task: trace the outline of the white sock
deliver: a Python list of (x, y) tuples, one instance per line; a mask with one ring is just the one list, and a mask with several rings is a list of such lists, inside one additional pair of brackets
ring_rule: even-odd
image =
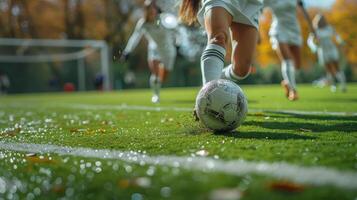
[(161, 80), (160, 82), (159, 77), (154, 74), (151, 74), (149, 82), (150, 82), (150, 86), (153, 91), (154, 95), (155, 95), (159, 96), (160, 92), (161, 84)]
[(236, 74), (235, 73), (232, 66), (234, 65), (231, 64), (229, 65), (225, 68), (222, 71), (221, 78), (233, 81), (233, 82), (237, 82), (241, 80), (243, 80), (249, 76), (250, 74), (250, 70), (248, 74), (243, 77), (240, 76)]
[(334, 78), (331, 73), (327, 73), (327, 75), (326, 76), (328, 81), (330, 85), (335, 85), (335, 81)]
[(220, 78), (221, 72), (224, 66), (224, 59), (226, 54), (226, 50), (222, 47), (218, 45), (212, 44), (208, 44), (206, 48), (203, 52), (201, 58), (201, 67), (203, 84), (205, 84), (209, 82), (210, 81)]
[(295, 92), (297, 88), (297, 86), (296, 81), (295, 66), (293, 62), (291, 62), (289, 71), (289, 78), (291, 85), (291, 90), (292, 88)]
[(295, 72), (295, 68), (294, 64), (292, 60), (284, 60), (282, 63), (281, 70), (284, 81), (286, 81), (288, 84), (290, 89), (295, 90), (296, 90), (297, 84), (296, 86)]
[(336, 78), (340, 84), (342, 88), (345, 88), (346, 86), (346, 79), (345, 75), (343, 71), (340, 71), (336, 73)]

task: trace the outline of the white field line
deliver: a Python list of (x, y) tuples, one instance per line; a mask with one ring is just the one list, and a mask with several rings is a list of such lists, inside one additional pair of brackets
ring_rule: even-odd
[[(154, 106), (132, 105), (123, 104), (119, 105), (111, 105), (89, 104), (76, 104), (58, 103), (60, 104), (44, 105), (44, 107), (50, 107), (48, 108), (58, 107), (75, 109), (92, 110), (116, 110), (149, 111), (154, 111), (158, 112), (163, 111), (188, 112), (192, 112), (194, 108), (183, 107), (161, 106)], [(317, 115), (338, 116), (357, 116), (357, 112), (339, 112), (317, 111), (310, 111), (288, 110), (281, 110), (259, 109), (249, 109), (249, 112), (254, 113), (262, 112), (273, 113), (289, 114), (296, 115)], [(36, 108), (37, 106), (27, 104), (10, 104), (5, 107), (24, 108)], [(0, 105), (0, 107), (4, 107), (6, 105)]]
[(232, 175), (236, 175), (240, 176), (248, 174), (257, 174), (286, 180), (290, 180), (299, 183), (320, 186), (329, 185), (345, 189), (357, 189), (357, 172), (347, 171), (341, 171), (325, 167), (321, 167), (317, 166), (313, 167), (306, 167), (290, 164), (283, 162), (270, 163), (264, 162), (254, 162), (242, 160), (233, 160), (227, 161), (204, 157), (189, 157), (167, 156), (152, 156), (131, 151), (130, 152), (104, 149), (75, 148), (52, 145), (38, 144), (14, 143), (0, 142), (0, 149), (15, 151), (37, 153), (53, 153), (61, 155), (87, 157), (87, 158), (108, 159), (118, 160), (130, 163), (139, 164), (178, 167), (184, 168), (190, 170), (194, 170), (206, 172), (217, 172)]
[[(164, 107), (152, 106), (130, 105), (123, 104), (121, 105), (104, 105), (82, 104), (58, 104), (57, 106), (76, 109), (100, 110), (106, 109), (109, 110), (127, 110), (150, 111), (167, 111), (188, 112), (192, 112), (194, 108), (176, 107)], [(306, 115), (320, 115), (341, 116), (357, 116), (357, 112), (338, 112), (316, 111), (309, 111), (287, 110), (274, 110), (254, 109), (249, 109), (249, 112), (257, 113), (258, 112), (268, 112), (285, 114)]]

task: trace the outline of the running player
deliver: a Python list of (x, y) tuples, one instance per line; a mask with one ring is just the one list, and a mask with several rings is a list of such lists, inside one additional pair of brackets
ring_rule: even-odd
[[(182, 0), (179, 13), (181, 21), (192, 24), (198, 21), (206, 30), (208, 38), (208, 43), (201, 57), (201, 67), (203, 84), (215, 79), (224, 78), (232, 80), (236, 82), (245, 78), (250, 74), (250, 70), (258, 38), (258, 21), (263, 5), (262, 0)], [(227, 53), (227, 49), (232, 49), (231, 64), (223, 70), (225, 58)], [(230, 46), (230, 40), (232, 41)]]
[(151, 73), (150, 80), (150, 86), (153, 91), (152, 102), (157, 104), (160, 100), (160, 91), (161, 85), (166, 79), (169, 73), (173, 68), (176, 56), (175, 38), (173, 32), (171, 30), (164, 27), (161, 22), (161, 16), (159, 12), (159, 8), (155, 5), (154, 1), (146, 0), (144, 4), (145, 6), (145, 16), (138, 21), (133, 34), (132, 34), (124, 51), (123, 52), (122, 57), (126, 59), (138, 44), (143, 35), (148, 41), (148, 62)]
[(293, 101), (298, 99), (298, 95), (296, 82), (295, 77), (295, 70), (300, 69), (301, 61), (301, 53), (300, 53), (302, 41), (301, 32), (299, 24), (297, 18), (297, 5), (302, 6), (303, 5), (301, 1), (291, 0), (265, 0), (264, 5), (272, 10), (273, 14), (273, 20), (270, 29), (269, 34), (272, 47), (277, 53), (281, 63), (281, 71), (283, 79), (281, 83), (285, 91), (285, 95), (289, 100)]
[(334, 78), (339, 82), (341, 91), (344, 92), (346, 91), (346, 80), (344, 72), (340, 70), (338, 61), (339, 59), (339, 53), (337, 48), (333, 41), (334, 36), (336, 41), (340, 46), (343, 42), (340, 37), (328, 23), (326, 19), (323, 15), (316, 15), (313, 21), (313, 25), (316, 33), (317, 39), (314, 34), (310, 34), (308, 40), (308, 44), (310, 48), (313, 52), (317, 51), (319, 63), (326, 67), (328, 80), (331, 82), (331, 91), (335, 93), (336, 89)]

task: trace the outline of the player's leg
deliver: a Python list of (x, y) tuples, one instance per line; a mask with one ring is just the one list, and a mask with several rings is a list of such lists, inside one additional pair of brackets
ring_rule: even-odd
[(327, 72), (329, 76), (328, 75), (329, 80), (330, 78), (331, 84), (330, 88), (331, 92), (336, 92), (336, 87), (337, 89), (335, 81), (336, 77), (336, 72), (334, 68), (332, 63), (331, 62), (327, 62), (326, 64), (325, 62), (325, 65)]
[(162, 62), (159, 62), (158, 65), (158, 73), (155, 79), (152, 83), (153, 85), (154, 90), (154, 94), (152, 98), (152, 102), (155, 103), (159, 103), (160, 101), (160, 91), (162, 84), (163, 83), (165, 82), (168, 76), (170, 71), (165, 68)]
[[(230, 28), (232, 35), (232, 64), (225, 68), (222, 74), (223, 78), (229, 79), (234, 81), (238, 81), (246, 78), (250, 73), (251, 66), (254, 58), (254, 54), (256, 47), (258, 39), (258, 32), (256, 28), (252, 26), (233, 22)], [(237, 46), (239, 42), (239, 47)]]
[(291, 83), (294, 87), (294, 89), (292, 93), (293, 96), (292, 96), (289, 98), (293, 100), (298, 99), (297, 86), (296, 80), (296, 76), (297, 72), (301, 69), (301, 50), (300, 46), (296, 45), (289, 45), (289, 47), (291, 54), (293, 58), (294, 64), (293, 69), (290, 70), (290, 75), (289, 73)]
[(153, 92), (152, 101), (153, 103), (157, 103), (159, 102), (159, 98), (161, 85), (161, 81), (159, 76), (159, 72), (161, 63), (161, 61), (155, 59), (153, 60), (149, 60), (149, 67), (151, 72), (150, 81), (149, 79), (150, 86)]
[(166, 67), (165, 69), (165, 66), (161, 63), (159, 68), (159, 72), (158, 73), (160, 82), (162, 83), (166, 81), (168, 76), (170, 72)]
[(340, 71), (339, 65), (337, 61), (333, 61), (332, 63), (331, 61), (331, 68), (332, 66), (334, 73), (335, 71), (335, 76), (340, 85), (340, 88), (342, 92), (346, 92), (347, 88), (346, 87), (346, 78), (344, 73), (341, 69)]
[(289, 45), (289, 48), (293, 58), (294, 62), (295, 69), (300, 70), (301, 68), (301, 50), (300, 46), (294, 45)]
[(232, 22), (232, 17), (224, 8), (220, 7), (215, 7), (206, 12), (205, 17), (205, 26), (207, 33), (208, 39), (208, 43), (205, 49), (202, 54), (201, 61), (201, 65), (203, 85), (212, 80), (219, 79), (221, 75), (222, 70), (224, 66), (224, 59), (226, 55), (226, 47), (230, 36), (229, 29)]
[(295, 78), (295, 61), (294, 56), (290, 48), (290, 45), (286, 43), (279, 43), (277, 50), (277, 53), (279, 58), (281, 62), (281, 71), (283, 79), (282, 86), (283, 84), (286, 93), (289, 99), (290, 100), (294, 100), (298, 99), (296, 83)]

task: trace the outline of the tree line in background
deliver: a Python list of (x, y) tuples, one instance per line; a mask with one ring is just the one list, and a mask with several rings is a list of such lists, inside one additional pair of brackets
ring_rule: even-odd
[[(105, 40), (108, 44), (113, 55), (112, 66), (115, 88), (138, 87), (146, 87), (148, 74), (146, 59), (146, 46), (145, 41), (141, 43), (131, 58), (131, 63), (121, 63), (117, 61), (118, 54), (124, 47), (134, 27), (140, 13), (139, 7), (143, 0), (36, 0), (0, 0), (0, 37), (11, 38), (71, 39), (86, 39)], [(15, 64), (0, 63), (0, 69), (8, 73), (14, 85), (13, 92), (43, 91), (49, 88), (45, 85), (55, 76), (62, 83), (69, 81), (76, 82), (76, 69), (67, 65), (76, 65), (72, 63), (47, 63), (35, 64), (38, 66), (19, 67)], [(323, 12), (329, 21), (345, 41), (346, 45), (343, 50), (349, 63), (349, 70), (357, 71), (357, 28), (354, 24), (357, 20), (357, 2), (353, 0), (336, 0), (335, 5), (329, 10), (320, 10), (313, 8), (308, 10), (313, 17), (316, 13)], [(261, 21), (261, 33), (262, 43), (258, 46), (256, 75), (248, 79), (245, 83), (275, 83), (280, 81), (278, 62), (277, 58), (269, 43), (268, 32), (271, 20), (271, 13), (265, 11)], [(190, 62), (179, 56), (177, 60), (175, 70), (167, 86), (191, 86), (200, 85), (200, 75), (199, 62)], [(300, 77), (300, 81), (310, 81), (322, 75), (323, 71), (322, 67), (317, 67), (316, 60), (304, 43), (303, 54), (305, 70)], [(303, 18), (302, 13), (298, 13), (305, 41), (309, 32), (307, 25)], [(127, 84), (125, 79), (128, 72), (136, 73), (136, 82)], [(98, 70), (95, 66), (87, 70), (87, 75), (94, 78)], [(92, 78), (87, 79), (88, 84), (92, 83)], [(350, 79), (352, 78), (352, 71), (349, 71)]]

